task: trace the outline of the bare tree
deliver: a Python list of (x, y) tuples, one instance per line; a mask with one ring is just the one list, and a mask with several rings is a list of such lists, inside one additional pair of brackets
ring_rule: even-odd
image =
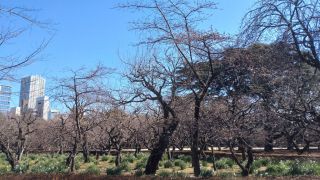
[(56, 95), (58, 100), (64, 104), (66, 108), (70, 111), (68, 118), (72, 121), (73, 125), (73, 139), (74, 141), (73, 146), (68, 158), (67, 163), (70, 167), (70, 171), (74, 172), (74, 160), (77, 152), (78, 146), (82, 142), (82, 149), (85, 162), (89, 162), (89, 154), (87, 136), (87, 131), (92, 128), (90, 123), (95, 119), (87, 119), (86, 115), (94, 112), (100, 105), (105, 103), (107, 96), (107, 94), (103, 85), (103, 80), (110, 71), (104, 67), (99, 65), (94, 70), (88, 71), (84, 68), (80, 69), (76, 71), (71, 71), (70, 77), (63, 78), (58, 80), (58, 85)]
[[(24, 57), (17, 55), (13, 55), (10, 53), (6, 52), (7, 46), (11, 43), (16, 40), (25, 33), (30, 25), (35, 27), (49, 29), (48, 23), (42, 22), (33, 17), (34, 10), (26, 8), (20, 7), (7, 7), (0, 3), (0, 20), (3, 20), (1, 24), (0, 37), (0, 48), (2, 52), (0, 55), (0, 80), (9, 80), (15, 77), (11, 74), (17, 69), (28, 65), (33, 62), (39, 53), (43, 51), (43, 50), (47, 45), (49, 41), (44, 41), (34, 50)], [(12, 22), (16, 22), (14, 24), (12, 27)]]
[[(185, 79), (183, 84), (189, 93), (194, 94), (194, 123), (192, 133), (193, 135), (192, 152), (194, 172), (197, 177), (200, 173), (200, 168), (198, 152), (199, 126), (201, 104), (206, 96), (211, 85), (211, 84), (218, 73), (213, 66), (214, 62), (217, 58), (218, 52), (226, 38), (214, 31), (210, 30), (204, 31), (198, 27), (199, 23), (205, 19), (205, 12), (214, 8), (215, 4), (210, 1), (162, 1), (153, 0), (148, 3), (139, 2), (120, 5), (121, 8), (129, 8), (137, 10), (143, 10), (147, 13), (150, 12), (154, 15), (142, 21), (134, 23), (134, 29), (141, 31), (150, 35), (138, 44), (147, 46), (165, 52), (169, 52), (179, 59), (183, 62), (180, 68), (188, 71), (189, 78)], [(205, 72), (197, 65), (202, 62), (209, 62), (209, 67)]]
[(0, 140), (0, 151), (4, 153), (5, 154), (10, 165), (12, 171), (18, 170), (17, 168), (24, 152), (25, 152), (26, 144), (30, 139), (29, 140), (30, 135), (36, 131), (37, 129), (37, 119), (30, 110), (21, 114), (21, 116), (13, 117), (9, 119), (1, 119)]
[(242, 27), (243, 29), (242, 36), (248, 44), (259, 40), (270, 41), (283, 41), (292, 45), (299, 56), (301, 61), (305, 62), (318, 69), (320, 69), (319, 53), (320, 47), (319, 29), (320, 17), (320, 2), (317, 0), (259, 0), (251, 11), (248, 12), (244, 18)]

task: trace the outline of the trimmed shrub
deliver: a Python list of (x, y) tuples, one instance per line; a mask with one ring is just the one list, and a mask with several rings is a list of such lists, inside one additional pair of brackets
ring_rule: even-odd
[(107, 168), (106, 172), (108, 176), (109, 175), (113, 176), (117, 175), (121, 175), (122, 173), (122, 169), (119, 167), (114, 167), (112, 168)]
[(204, 178), (211, 177), (213, 176), (213, 171), (208, 169), (201, 169), (200, 174), (201, 177), (206, 177)]
[(101, 157), (101, 161), (109, 161), (109, 157), (105, 155)]
[(225, 169), (232, 168), (235, 162), (231, 159), (229, 158), (222, 158), (218, 160), (218, 162), (217, 160), (215, 164), (217, 169)]
[(268, 165), (264, 175), (279, 176), (284, 176), (288, 175), (288, 174), (290, 170), (290, 164), (286, 161), (280, 161), (280, 162), (276, 164), (272, 164), (274, 163)]
[(174, 165), (178, 167), (180, 167), (181, 171), (182, 170), (186, 169), (187, 165), (183, 160), (178, 159), (174, 161)]
[(136, 163), (135, 169), (144, 169), (146, 166), (146, 162), (140, 161)]
[(172, 177), (173, 175), (173, 173), (169, 171), (168, 171), (163, 170), (159, 171), (157, 175), (163, 177)]
[(164, 162), (164, 168), (169, 168), (173, 167), (173, 163), (170, 161), (168, 160)]
[(189, 162), (189, 164), (192, 160), (191, 156), (185, 155), (180, 155), (179, 154), (178, 159), (184, 160), (182, 161)]
[(208, 166), (208, 162), (206, 161), (202, 161), (202, 166), (207, 167)]
[(1, 165), (0, 166), (0, 175), (6, 174), (6, 173), (10, 172), (10, 167), (9, 166)]
[(86, 170), (85, 169), (85, 174), (96, 175), (100, 175), (100, 170), (96, 165), (92, 164), (93, 165), (88, 166)]
[(122, 161), (125, 162), (133, 163), (136, 159), (134, 155), (130, 154), (128, 154), (124, 156)]
[(124, 171), (126, 172), (130, 171), (129, 165), (128, 162), (122, 162), (119, 167)]

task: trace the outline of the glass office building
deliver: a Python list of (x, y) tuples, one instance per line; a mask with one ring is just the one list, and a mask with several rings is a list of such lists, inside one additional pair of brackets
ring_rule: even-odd
[(10, 86), (0, 85), (0, 111), (1, 113), (5, 113), (9, 112), (10, 106), (11, 97), (12, 91)]

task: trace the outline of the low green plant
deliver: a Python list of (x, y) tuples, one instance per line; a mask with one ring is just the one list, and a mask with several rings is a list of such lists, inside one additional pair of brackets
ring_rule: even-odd
[(0, 165), (0, 175), (6, 174), (6, 173), (10, 172), (10, 167), (5, 165)]
[(164, 170), (160, 170), (162, 171), (159, 171), (157, 175), (161, 177), (172, 177), (173, 175), (173, 173), (169, 171)]
[(94, 164), (90, 164), (92, 165), (89, 165), (85, 171), (85, 174), (96, 175), (100, 175), (100, 169)]
[(188, 174), (183, 172), (176, 172), (174, 175), (174, 177), (184, 178), (188, 177)]
[(119, 167), (124, 171), (127, 172), (131, 171), (130, 170), (128, 162), (122, 162)]
[(135, 176), (138, 176), (139, 177), (144, 175), (144, 173), (143, 169), (137, 169), (135, 172)]
[(108, 175), (112, 176), (121, 175), (122, 173), (122, 169), (119, 167), (115, 167), (111, 168), (107, 168), (106, 172), (107, 174)]
[(207, 178), (208, 177), (212, 177), (213, 175), (213, 171), (208, 169), (201, 169), (200, 174), (201, 177)]
[(146, 167), (146, 162), (142, 161), (138, 161), (136, 164), (135, 169), (142, 169)]
[(105, 155), (101, 157), (101, 161), (107, 161), (105, 162), (109, 161), (109, 157)]
[(223, 179), (230, 179), (230, 178), (235, 176), (235, 174), (231, 172), (220, 172), (216, 174), (218, 175), (217, 176)]
[(254, 161), (251, 168), (251, 174), (252, 172), (256, 172), (260, 169), (259, 168), (267, 166), (269, 163), (270, 165), (270, 160), (268, 159), (258, 159), (254, 160)]
[(208, 166), (208, 162), (206, 161), (202, 161), (202, 166), (207, 167)]
[(264, 174), (265, 175), (270, 176), (268, 175), (275, 176), (285, 176), (289, 174), (291, 163), (290, 163), (287, 161), (280, 161), (280, 162), (275, 164), (273, 163), (268, 165), (266, 170)]
[(192, 160), (191, 156), (187, 155), (180, 155), (179, 154), (178, 159), (184, 160), (182, 161), (189, 162), (189, 164)]
[(186, 169), (187, 165), (183, 160), (178, 159), (174, 161), (174, 166), (180, 167), (181, 171), (182, 170)]
[(289, 171), (288, 174), (289, 175), (295, 176), (300, 175), (312, 175), (316, 176), (320, 175), (320, 164), (314, 161), (307, 161), (303, 162), (295, 161), (291, 166)]
[(123, 158), (123, 160), (121, 161), (126, 162), (133, 163), (136, 159), (136, 157), (134, 155), (130, 154), (126, 154)]
[(169, 160), (168, 160), (164, 162), (164, 168), (172, 168), (173, 167), (173, 163)]
[(217, 169), (225, 169), (232, 168), (235, 163), (232, 159), (228, 158), (222, 158), (218, 160), (218, 162), (217, 160), (215, 164)]

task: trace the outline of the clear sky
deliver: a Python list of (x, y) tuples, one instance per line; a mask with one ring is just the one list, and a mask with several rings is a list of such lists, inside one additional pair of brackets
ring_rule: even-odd
[[(83, 66), (88, 67), (93, 67), (100, 62), (106, 66), (122, 70), (124, 67), (121, 62), (119, 56), (132, 53), (135, 48), (131, 45), (138, 41), (138, 37), (137, 32), (129, 31), (130, 25), (127, 23), (136, 19), (138, 15), (132, 12), (127, 12), (124, 10), (114, 9), (113, 7), (123, 0), (24, 0), (1, 0), (0, 5), (9, 6), (19, 6), (38, 10), (33, 13), (39, 21), (49, 22), (54, 30), (40, 29), (33, 27), (20, 38), (13, 42), (7, 50), (21, 55), (26, 54), (39, 45), (41, 41), (46, 40), (53, 36), (47, 48), (42, 52), (37, 61), (27, 67), (20, 69), (17, 73), (17, 78), (35, 74), (41, 75), (47, 78), (47, 86), (51, 85), (51, 78), (61, 76), (63, 76), (65, 71), (69, 69), (76, 69)], [(243, 16), (253, 4), (255, 0), (216, 0), (218, 6), (209, 22), (209, 24), (220, 32), (231, 34), (238, 32), (240, 23)], [(9, 82), (13, 87), (14, 95), (11, 106), (18, 106), (19, 82)]]

